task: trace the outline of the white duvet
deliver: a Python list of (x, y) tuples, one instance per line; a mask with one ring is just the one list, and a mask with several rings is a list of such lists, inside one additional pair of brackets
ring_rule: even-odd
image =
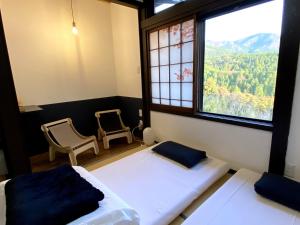
[[(104, 193), (105, 197), (99, 204), (99, 208), (93, 212), (82, 217), (68, 224), (70, 225), (139, 225), (139, 217), (135, 210), (130, 207), (114, 193), (110, 190), (102, 183), (92, 175), (88, 171), (81, 167), (74, 167), (75, 170), (85, 179), (89, 182), (96, 188), (100, 189)], [(5, 194), (4, 187), (6, 182), (0, 182), (0, 225), (5, 225), (6, 219), (6, 207)]]
[(245, 169), (241, 169), (191, 215), (182, 225), (300, 225), (300, 213), (287, 207), (262, 197), (255, 192), (254, 188), (254, 184), (261, 176), (261, 175)]
[(141, 225), (164, 225), (168, 224), (180, 214), (185, 208), (211, 185), (228, 171), (228, 164), (220, 160), (209, 158), (190, 169), (188, 169), (177, 163), (155, 153), (149, 148), (93, 171), (91, 173), (100, 180), (137, 211), (140, 217), (140, 221)]

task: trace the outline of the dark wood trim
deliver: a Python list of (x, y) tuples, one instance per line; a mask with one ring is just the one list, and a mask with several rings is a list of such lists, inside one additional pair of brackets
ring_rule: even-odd
[(300, 21), (300, 0), (286, 0), (284, 6), (283, 22), (281, 39), (280, 52), (278, 66), (277, 86), (276, 86), (274, 107), (273, 120), (274, 127), (272, 139), (271, 150), (269, 165), (269, 172), (283, 175), (285, 167), (285, 161), (289, 134), (293, 100), (299, 53), (300, 31), (299, 21)]
[(197, 94), (197, 98), (194, 104), (195, 104), (195, 112), (202, 112), (203, 108), (203, 102), (204, 74), (204, 66), (205, 46), (205, 38), (203, 34), (205, 31), (205, 22), (198, 18), (197, 19), (197, 42), (196, 49), (199, 50), (194, 52), (197, 52), (197, 61), (195, 61), (195, 65), (197, 66), (196, 75), (197, 73), (196, 80), (196, 86), (195, 90)]
[(180, 2), (174, 6), (167, 9), (149, 18), (142, 21), (141, 25), (143, 29), (150, 29), (161, 25), (167, 23), (181, 19), (181, 18), (191, 16), (195, 14), (199, 14), (207, 16), (212, 12), (215, 16), (218, 11), (222, 12), (230, 10), (236, 10), (240, 8), (246, 7), (257, 4), (269, 1), (271, 0), (200, 0), (202, 1), (196, 0), (190, 0), (188, 1)]
[(148, 70), (148, 58), (147, 53), (148, 55), (147, 46), (147, 35), (146, 31), (141, 28), (141, 21), (145, 20), (147, 15), (146, 10), (145, 8), (138, 10), (139, 24), (139, 29), (140, 49), (141, 70), (142, 89), (143, 105), (143, 120), (145, 128), (150, 126), (150, 104), (149, 100), (151, 95), (150, 96), (149, 82), (149, 78), (147, 70)]
[(9, 177), (13, 177), (20, 174), (26, 173), (31, 171), (29, 161), (24, 149), (22, 132), (21, 131), (20, 114), (13, 79), (6, 42), (4, 30), (2, 21), (1, 12), (0, 13), (0, 64), (1, 62), (0, 71), (0, 88), (1, 92), (0, 97), (0, 103), (1, 107), (0, 114), (0, 122), (4, 147), (4, 152), (8, 169)]
[(154, 0), (145, 0), (145, 18), (143, 19), (151, 18), (154, 14), (155, 16), (154, 11)]
[[(158, 70), (159, 78), (159, 82), (160, 84), (161, 79), (160, 68), (160, 49), (159, 47), (157, 51), (158, 57)], [(160, 104), (161, 102), (161, 87), (159, 84), (159, 96)], [(160, 34), (158, 30), (157, 34), (158, 36), (158, 48), (159, 46), (160, 38)], [(150, 89), (151, 91), (151, 101), (153, 97), (152, 91), (152, 88)], [(152, 79), (151, 75), (150, 77), (149, 75), (150, 82), (151, 84)], [(152, 73), (149, 71), (151, 68), (148, 69), (150, 75)], [(150, 58), (151, 60), (151, 56), (149, 55), (149, 60)], [(149, 51), (149, 54), (152, 54), (151, 53), (151, 51)], [(149, 65), (151, 65), (151, 62), (149, 62)]]
[(151, 103), (150, 108), (151, 110), (156, 111), (162, 111), (171, 113), (184, 114), (193, 114), (193, 109), (191, 108), (180, 107), (168, 105), (152, 104)]
[[(168, 23), (160, 24), (162, 25), (155, 27), (150, 28), (152, 29), (146, 29), (148, 33), (149, 33), (161, 30), (162, 29), (168, 28), (173, 26), (174, 25), (181, 24), (189, 20), (195, 19), (195, 17), (193, 16), (187, 16), (189, 17), (184, 17), (172, 22)], [(185, 43), (192, 42), (195, 40), (191, 40), (192, 41), (183, 42)], [(175, 46), (179, 44), (173, 44), (175, 45), (168, 45), (171, 46)], [(180, 42), (182, 45), (182, 41), (180, 41)], [(153, 48), (152, 50), (154, 50)]]

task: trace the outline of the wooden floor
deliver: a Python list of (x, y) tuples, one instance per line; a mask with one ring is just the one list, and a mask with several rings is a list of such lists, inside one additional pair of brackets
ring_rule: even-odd
[[(125, 153), (140, 146), (141, 145), (138, 141), (131, 144), (127, 144), (126, 141), (120, 140), (114, 140), (110, 142), (110, 149), (106, 150), (103, 147), (103, 145), (100, 141), (99, 146), (99, 155), (95, 155), (92, 150), (84, 152), (78, 155), (77, 158), (78, 166), (82, 166), (89, 170), (91, 170), (101, 166), (105, 162), (110, 161), (121, 155), (127, 154)], [(67, 164), (71, 163), (69, 161), (68, 154), (56, 153), (56, 158), (53, 162), (49, 162), (49, 155), (47, 151), (45, 153), (34, 156), (30, 158), (32, 170), (32, 172), (39, 172), (49, 170), (57, 167), (67, 163)]]

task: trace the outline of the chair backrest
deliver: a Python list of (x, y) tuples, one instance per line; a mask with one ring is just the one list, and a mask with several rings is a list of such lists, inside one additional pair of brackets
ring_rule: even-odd
[(70, 147), (75, 145), (79, 143), (79, 142), (83, 140), (79, 137), (77, 132), (74, 127), (70, 118), (67, 118), (42, 125), (41, 128), (44, 133), (45, 134), (47, 139), (49, 139), (59, 145), (65, 147), (70, 146)]
[(96, 116), (99, 128), (106, 132), (121, 130), (125, 129), (126, 127), (123, 122), (121, 116), (121, 110), (119, 109), (112, 109), (114, 110), (99, 111), (95, 113), (95, 117)]

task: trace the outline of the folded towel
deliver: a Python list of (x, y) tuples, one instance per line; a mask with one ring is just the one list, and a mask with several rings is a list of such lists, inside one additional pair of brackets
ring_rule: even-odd
[(9, 225), (55, 225), (66, 224), (78, 218), (95, 210), (99, 207), (99, 201), (103, 200), (104, 194), (99, 190), (95, 188), (78, 174), (71, 166), (65, 165), (50, 171), (19, 176), (7, 182), (5, 186), (6, 204), (6, 224)]
[(279, 203), (296, 210), (300, 211), (300, 183), (282, 176), (277, 175), (268, 173), (264, 173), (262, 177), (255, 184), (255, 191), (262, 196), (271, 200)]

